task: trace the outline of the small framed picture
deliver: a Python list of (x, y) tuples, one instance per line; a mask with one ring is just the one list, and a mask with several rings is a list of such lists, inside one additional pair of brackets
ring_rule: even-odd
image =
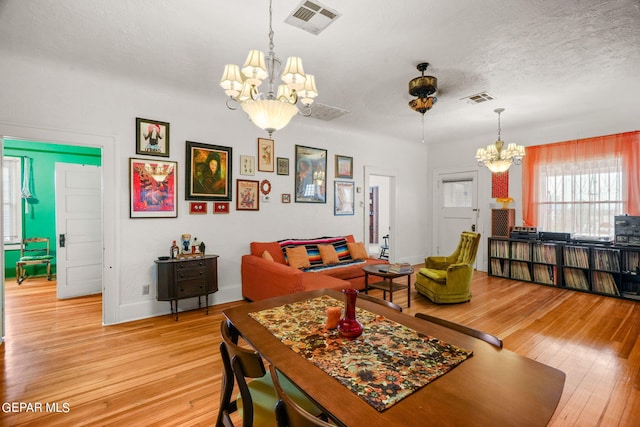
[(192, 214), (206, 214), (207, 212), (207, 203), (205, 202), (190, 202), (189, 209), (190, 207), (189, 213)]
[(259, 210), (259, 181), (236, 179), (236, 210)]
[(279, 157), (277, 159), (277, 174), (280, 175), (289, 175), (289, 158), (285, 158)]
[(355, 184), (354, 182), (338, 181), (334, 181), (334, 215), (338, 216), (341, 215), (354, 215), (354, 196)]
[(291, 201), (291, 195), (289, 194), (283, 194), (282, 193), (281, 198), (282, 203), (290, 203)]
[(160, 121), (136, 118), (136, 154), (166, 157), (170, 156), (169, 145), (170, 127), (169, 123)]
[(240, 175), (246, 175), (251, 176), (255, 175), (255, 157), (246, 155), (240, 155)]
[(274, 172), (274, 140), (262, 138), (258, 138), (258, 171), (267, 172)]
[(177, 162), (130, 158), (130, 166), (129, 170), (130, 180), (130, 218), (177, 218)]
[(213, 213), (216, 214), (228, 214), (229, 212), (229, 203), (227, 202), (214, 202), (214, 208)]
[(335, 158), (335, 174), (336, 178), (346, 178), (353, 179), (353, 158), (348, 156), (336, 155)]

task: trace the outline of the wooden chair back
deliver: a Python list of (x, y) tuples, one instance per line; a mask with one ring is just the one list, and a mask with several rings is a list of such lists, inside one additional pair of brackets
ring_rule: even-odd
[(437, 317), (422, 313), (416, 313), (415, 317), (435, 323), (482, 340), (498, 348), (503, 348), (503, 343), (501, 339), (495, 336), (469, 327)]
[(276, 405), (276, 418), (278, 427), (326, 427), (332, 425), (308, 412), (297, 404), (284, 390), (281, 384), (276, 367), (272, 365), (270, 367), (272, 381), (279, 399)]
[(254, 350), (247, 349), (238, 345), (239, 332), (226, 320), (222, 320), (220, 327), (220, 331), (222, 339), (220, 346), (220, 352), (223, 364), (223, 373), (221, 393), (221, 399), (216, 426), (234, 426), (229, 415), (238, 410), (236, 400), (232, 398), (234, 383), (237, 384), (243, 402), (242, 407), (242, 417), (243, 427), (252, 427), (254, 417), (253, 408), (253, 401), (246, 378), (260, 378), (266, 375), (266, 369), (259, 353)]
[(381, 305), (386, 306), (392, 309), (402, 312), (402, 307), (395, 303), (363, 293), (359, 293), (358, 298), (373, 302)]
[(50, 253), (50, 242), (49, 238), (37, 237), (24, 239), (20, 245), (20, 257), (16, 264), (16, 280), (18, 284), (21, 284), (28, 276), (25, 266), (40, 265), (46, 265), (47, 271), (47, 279), (51, 281), (51, 261), (54, 257)]

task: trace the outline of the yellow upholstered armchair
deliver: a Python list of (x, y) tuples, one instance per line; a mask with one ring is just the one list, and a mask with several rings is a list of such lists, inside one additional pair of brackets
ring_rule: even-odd
[(470, 285), (474, 268), (474, 264), (480, 239), (480, 234), (466, 231), (461, 234), (459, 245), (451, 256), (434, 256), (425, 258), (425, 268), (420, 268), (416, 276), (415, 288), (418, 292), (435, 303), (451, 303), (466, 302), (471, 299)]

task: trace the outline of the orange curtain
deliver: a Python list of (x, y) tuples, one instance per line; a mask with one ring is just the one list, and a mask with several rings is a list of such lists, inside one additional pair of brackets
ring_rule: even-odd
[(544, 145), (527, 147), (523, 163), (523, 222), (525, 226), (536, 226), (538, 222), (536, 169), (538, 165), (553, 162), (578, 162), (589, 159), (607, 157), (613, 154), (623, 159), (626, 188), (625, 203), (626, 213), (636, 216), (640, 215), (640, 167), (640, 131), (623, 133), (589, 138)]

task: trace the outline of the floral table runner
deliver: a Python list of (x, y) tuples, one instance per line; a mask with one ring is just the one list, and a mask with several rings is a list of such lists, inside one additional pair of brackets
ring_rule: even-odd
[(334, 378), (379, 411), (383, 411), (412, 393), (450, 370), (471, 356), (472, 352), (425, 335), (398, 323), (360, 308), (356, 308), (356, 316), (365, 328), (361, 336), (353, 340), (340, 337), (337, 329), (325, 330), (326, 306), (344, 306), (344, 303), (328, 296), (314, 298), (249, 314), (286, 345)]

